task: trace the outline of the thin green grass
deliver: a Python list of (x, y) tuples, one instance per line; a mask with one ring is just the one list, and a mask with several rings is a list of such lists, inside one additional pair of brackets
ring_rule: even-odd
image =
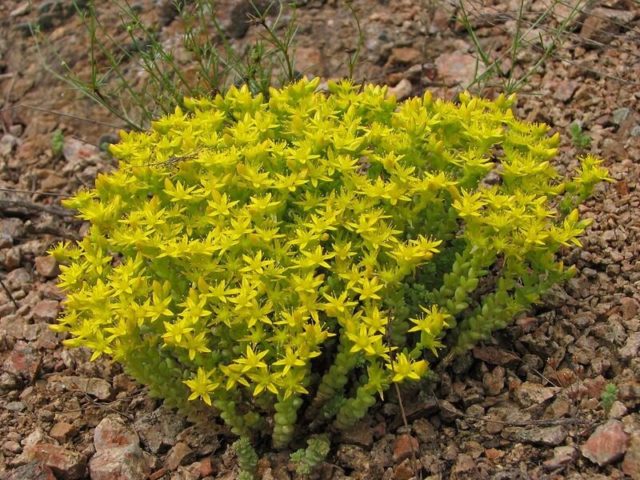
[[(69, 65), (60, 54), (48, 47), (42, 34), (34, 32), (42, 57), (55, 58), (53, 62), (45, 63), (47, 69), (74, 89), (99, 104), (124, 123), (128, 129), (142, 130), (148, 127), (153, 119), (182, 107), (184, 97), (211, 96), (224, 91), (232, 85), (247, 84), (253, 94), (261, 93), (267, 98), (270, 86), (279, 86), (297, 79), (306, 73), (296, 71), (294, 50), (298, 24), (296, 7), (281, 0), (256, 3), (251, 0), (247, 20), (253, 27), (250, 39), (232, 42), (219, 17), (216, 0), (174, 1), (173, 8), (179, 25), (177, 42), (170, 45), (161, 38), (162, 25), (158, 22), (151, 24), (129, 0), (114, 0), (108, 3), (74, 0), (75, 10), (86, 33), (88, 70), (81, 72)], [(528, 0), (520, 0), (513, 18), (515, 24), (509, 45), (501, 50), (487, 46), (474, 26), (476, 0), (437, 0), (456, 2), (457, 19), (464, 27), (475, 50), (477, 61), (474, 79), (466, 88), (482, 94), (490, 86), (508, 94), (520, 92), (542, 66), (561, 49), (583, 8), (591, 0), (577, 0), (567, 14), (557, 18), (554, 14), (556, 7), (568, 5), (562, 0), (553, 0), (541, 13), (532, 13)], [(348, 53), (345, 76), (356, 81), (354, 77), (364, 44), (363, 28), (352, 0), (346, 0), (344, 6), (354, 20), (354, 45)], [(525, 49), (531, 57), (524, 62), (521, 57)], [(530, 40), (537, 32), (537, 39)]]
[[(268, 95), (269, 86), (282, 84), (295, 80), (299, 75), (294, 66), (293, 48), (297, 26), (295, 7), (274, 1), (262, 8), (252, 2), (248, 20), (258, 28), (258, 38), (249, 42), (243, 51), (232, 45), (216, 14), (216, 2), (212, 0), (199, 0), (192, 2), (175, 1), (176, 20), (182, 24), (178, 44), (170, 48), (160, 40), (161, 25), (148, 23), (128, 0), (115, 0), (106, 4), (84, 1), (82, 6), (74, 1), (76, 12), (85, 30), (87, 46), (88, 73), (80, 73), (56, 52), (45, 50), (45, 39), (39, 31), (33, 31), (42, 58), (54, 56), (56, 65), (45, 62), (46, 69), (84, 95), (102, 106), (132, 129), (141, 130), (147, 127), (153, 119), (183, 106), (183, 97), (212, 96), (235, 84), (247, 84), (252, 92)], [(188, 56), (187, 61), (175, 57), (178, 51)], [(284, 20), (285, 12), (290, 18)]]
[[(518, 93), (530, 80), (533, 75), (560, 49), (571, 34), (578, 17), (589, 0), (579, 0), (573, 4), (567, 14), (558, 19), (554, 14), (556, 7), (567, 4), (561, 0), (553, 0), (544, 11), (536, 15), (533, 20), (528, 20), (530, 1), (520, 0), (515, 18), (515, 28), (508, 47), (501, 52), (486, 48), (481, 41), (473, 24), (473, 17), (470, 11), (473, 0), (458, 0), (458, 20), (466, 30), (476, 52), (477, 63), (473, 81), (465, 87), (481, 92), (490, 86), (497, 87), (504, 93), (509, 94)], [(519, 71), (516, 66), (521, 64), (520, 55), (526, 49), (533, 53), (534, 59)], [(537, 40), (529, 40), (529, 37), (537, 32)], [(550, 26), (551, 21), (555, 21), (558, 25)]]

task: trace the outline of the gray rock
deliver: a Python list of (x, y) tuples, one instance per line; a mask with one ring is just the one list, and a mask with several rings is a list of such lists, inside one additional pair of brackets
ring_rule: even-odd
[(262, 0), (251, 2), (248, 0), (239, 0), (231, 10), (229, 20), (223, 24), (226, 33), (233, 38), (239, 39), (245, 36), (251, 24), (251, 18), (265, 12), (270, 3), (266, 1)]
[(17, 218), (10, 218), (0, 219), (0, 233), (3, 237), (7, 238), (8, 237), (11, 241), (11, 245), (15, 243), (17, 239), (23, 236), (25, 232), (25, 227), (23, 221)]
[(610, 409), (608, 414), (608, 418), (613, 419), (620, 419), (626, 415), (628, 410), (626, 406), (622, 402), (615, 400)]
[(0, 262), (6, 271), (11, 271), (19, 267), (21, 262), (22, 257), (20, 247), (12, 247), (0, 253)]
[(220, 445), (220, 437), (224, 430), (218, 428), (214, 425), (205, 423), (198, 423), (185, 429), (176, 437), (176, 441), (186, 443), (201, 456), (208, 455), (212, 453), (218, 449)]
[(365, 448), (370, 449), (373, 444), (373, 430), (368, 421), (360, 421), (350, 428), (342, 432), (341, 437), (341, 442), (357, 445)]
[(619, 125), (625, 121), (628, 117), (631, 111), (630, 108), (626, 107), (622, 107), (613, 111), (612, 116), (612, 122), (617, 125)]
[(571, 463), (576, 460), (577, 454), (577, 449), (573, 446), (561, 446), (554, 449), (554, 455), (551, 459), (547, 460), (543, 463), (543, 467), (548, 470), (554, 470), (563, 467)]
[(429, 444), (437, 440), (438, 435), (437, 431), (431, 422), (425, 418), (419, 418), (412, 423), (412, 428), (416, 435), (419, 441), (424, 444)]
[(16, 6), (14, 9), (9, 12), (9, 16), (10, 18), (14, 18), (28, 14), (30, 10), (31, 6), (31, 2), (27, 1), (24, 1)]
[(13, 244), (13, 238), (8, 234), (2, 231), (0, 231), (0, 249), (8, 248), (12, 246)]
[(407, 98), (411, 95), (413, 88), (412, 83), (408, 79), (404, 78), (396, 85), (388, 89), (388, 94), (393, 96), (399, 101), (403, 100)]
[(59, 382), (66, 388), (69, 390), (79, 390), (101, 400), (109, 400), (112, 394), (111, 385), (106, 380), (99, 378), (93, 378), (74, 376), (63, 376), (55, 375), (49, 378), (51, 382)]
[(25, 410), (26, 406), (23, 402), (19, 401), (11, 401), (13, 402), (9, 402), (5, 405), (5, 409), (15, 412), (21, 412)]
[(553, 427), (537, 428), (533, 427), (527, 428), (521, 428), (505, 429), (505, 431), (513, 441), (544, 446), (558, 446), (564, 442), (568, 434), (565, 428), (561, 426), (551, 426)]
[(18, 139), (14, 136), (8, 133), (0, 137), (0, 157), (8, 157), (14, 151), (18, 144)]
[(515, 390), (515, 396), (519, 403), (525, 408), (542, 403), (554, 397), (560, 389), (556, 387), (545, 387), (539, 384), (530, 382), (524, 382)]
[(51, 468), (36, 461), (28, 463), (8, 472), (6, 477), (2, 477), (6, 480), (57, 480)]
[(22, 124), (18, 123), (17, 124), (11, 125), (9, 128), (9, 133), (15, 136), (16, 137), (20, 137), (24, 132), (24, 127)]
[(4, 283), (7, 287), (7, 288), (13, 292), (18, 290), (27, 284), (31, 284), (31, 276), (27, 270), (23, 268), (17, 268), (8, 273), (5, 278)]
[(153, 412), (145, 415), (136, 420), (134, 424), (134, 428), (139, 435), (144, 445), (153, 453), (163, 453), (176, 443), (177, 436), (186, 426), (186, 422), (184, 418), (165, 406), (161, 406)]
[(336, 453), (337, 464), (340, 466), (346, 467), (358, 472), (365, 472), (369, 470), (369, 464), (370, 460), (368, 455), (359, 447), (352, 445), (340, 445)]
[(446, 400), (442, 400), (440, 403), (440, 416), (442, 420), (448, 423), (454, 422), (456, 418), (460, 418), (464, 416), (463, 412), (458, 409), (450, 402)]
[(505, 369), (501, 366), (496, 366), (493, 370), (488, 372), (483, 375), (483, 384), (486, 390), (486, 394), (490, 396), (494, 396), (500, 394), (504, 387), (505, 381)]
[(587, 40), (587, 44), (592, 43), (606, 43), (612, 39), (619, 30), (634, 19), (635, 13), (630, 10), (621, 10), (599, 7), (592, 10), (582, 24), (580, 32), (580, 36)]
[(479, 360), (481, 360), (489, 364), (502, 366), (511, 364), (512, 365), (517, 364), (520, 360), (518, 356), (512, 353), (493, 346), (478, 346), (473, 349), (473, 357)]
[(0, 392), (7, 392), (15, 390), (19, 387), (19, 382), (15, 375), (8, 372), (2, 372), (0, 375)]
[(640, 332), (635, 332), (629, 336), (625, 344), (619, 351), (621, 358), (627, 361), (637, 357), (638, 353), (640, 349)]

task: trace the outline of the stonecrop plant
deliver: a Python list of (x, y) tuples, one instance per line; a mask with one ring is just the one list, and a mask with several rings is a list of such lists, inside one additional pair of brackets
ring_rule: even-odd
[[(549, 287), (572, 274), (556, 257), (561, 248), (575, 244), (589, 222), (580, 219), (576, 207), (607, 174), (595, 157), (585, 155), (572, 179), (562, 179), (551, 164), (560, 139), (547, 126), (519, 121), (512, 113), (513, 99), (502, 96), (492, 102), (462, 94), (458, 103), (435, 100), (428, 94), (399, 103), (380, 86), (329, 83), (328, 92), (318, 91), (319, 80), (303, 80), (280, 89), (271, 89), (268, 100), (242, 87), (212, 98), (185, 99), (186, 108), (155, 121), (150, 132), (124, 133), (110, 151), (120, 162), (118, 171), (98, 177), (94, 190), (82, 191), (65, 203), (92, 225), (82, 242), (57, 246), (52, 252), (63, 264), (59, 285), (67, 292), (65, 312), (54, 329), (69, 333), (65, 345), (91, 348), (94, 357), (111, 356), (156, 396), (190, 413), (213, 408), (237, 435), (249, 439), (270, 436), (275, 449), (304, 441), (303, 420), (339, 429), (350, 428), (392, 384), (423, 380), (439, 357), (460, 355), (535, 303)], [(297, 455), (304, 471), (326, 447), (319, 439)], [(253, 465), (254, 457), (249, 453), (245, 463)]]

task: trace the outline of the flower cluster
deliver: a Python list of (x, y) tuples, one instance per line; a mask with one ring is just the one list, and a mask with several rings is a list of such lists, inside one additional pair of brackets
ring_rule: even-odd
[[(285, 447), (291, 440), (300, 416), (319, 416), (343, 429), (360, 419), (391, 384), (422, 379), (445, 346), (459, 355), (539, 299), (544, 290), (570, 273), (555, 257), (560, 247), (575, 244), (588, 222), (579, 219), (575, 207), (607, 173), (595, 158), (587, 156), (574, 180), (564, 181), (550, 164), (559, 141), (544, 125), (525, 123), (513, 118), (511, 97), (489, 101), (462, 95), (459, 104), (432, 99), (429, 93), (399, 104), (380, 86), (329, 83), (329, 93), (318, 92), (318, 79), (271, 90), (268, 100), (242, 87), (211, 99), (185, 99), (187, 108), (157, 120), (149, 133), (124, 133), (110, 151), (121, 161), (118, 171), (98, 177), (94, 190), (81, 192), (65, 203), (91, 224), (87, 236), (76, 245), (61, 245), (52, 252), (64, 263), (59, 284), (67, 292), (66, 309), (55, 328), (70, 334), (66, 345), (91, 347), (95, 357), (105, 354), (122, 363), (132, 376), (151, 387), (151, 392), (184, 409), (212, 406), (240, 436), (271, 430), (275, 447)], [(480, 281), (487, 294), (477, 296)]]

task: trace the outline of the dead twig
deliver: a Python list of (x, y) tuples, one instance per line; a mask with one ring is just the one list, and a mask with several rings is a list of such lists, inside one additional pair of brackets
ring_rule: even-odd
[[(414, 475), (418, 480), (422, 480), (422, 469), (419, 465), (416, 449), (413, 442), (413, 437), (410, 437), (411, 458), (411, 462)], [(395, 391), (397, 396), (402, 420), (408, 435), (410, 435), (411, 430), (409, 426), (404, 406), (402, 397), (398, 383), (394, 382)], [(392, 370), (395, 369), (394, 360), (394, 353), (390, 352), (389, 360)], [(391, 333), (389, 327), (386, 332), (387, 342), (390, 342)], [(393, 311), (389, 311), (390, 320), (388, 325), (391, 325), (391, 320), (393, 316)]]
[[(486, 416), (482, 417), (466, 414), (456, 409), (453, 415), (467, 419), (480, 422), (489, 422), (507, 426), (518, 427), (529, 427), (536, 426), (543, 427), (565, 425), (593, 425), (592, 421), (576, 417), (571, 417), (555, 419), (525, 420), (527, 421), (512, 421), (489, 418)], [(441, 410), (440, 403), (436, 397), (436, 402)]]
[[(422, 480), (422, 473), (421, 468), (418, 468), (418, 462), (416, 449), (413, 443), (413, 437), (410, 437), (410, 440), (412, 467), (414, 475), (418, 480)], [(409, 435), (410, 433), (410, 429), (405, 411), (401, 394), (398, 383), (394, 383), (396, 393), (398, 400), (401, 416), (406, 430)], [(390, 361), (393, 367), (393, 360)]]
[(11, 292), (1, 279), (0, 281), (0, 285), (16, 308), (17, 309), (19, 309), (19, 306), (17, 302), (13, 296)]
[(34, 372), (30, 379), (29, 383), (32, 387), (35, 383), (42, 370), (43, 362), (43, 355), (39, 355), (37, 363)]
[(60, 226), (56, 225), (39, 225), (31, 225), (28, 232), (38, 235), (39, 234), (45, 234), (52, 235), (58, 237), (75, 241), (78, 241), (82, 239), (82, 237), (79, 232), (72, 230), (66, 229)]
[(12, 214), (19, 216), (29, 216), (43, 212), (53, 215), (65, 218), (75, 217), (76, 213), (75, 211), (55, 206), (44, 205), (24, 200), (18, 200), (0, 199), (0, 212)]
[(61, 193), (45, 191), (31, 190), (14, 188), (4, 187), (0, 187), (0, 192), (17, 193), (29, 194), (34, 195), (40, 195), (60, 197), (68, 197), (71, 195)]
[(20, 108), (25, 108), (49, 114), (54, 115), (70, 118), (81, 121), (85, 122), (89, 122), (95, 124), (119, 130), (123, 128), (122, 126), (115, 125), (107, 122), (103, 122), (98, 120), (85, 118), (70, 113), (57, 111), (35, 106), (22, 103), (20, 103), (1, 109), (0, 112), (11, 111)]
[[(72, 394), (81, 394), (88, 402), (88, 404), (82, 405), (80, 408), (66, 409), (60, 412), (64, 414), (71, 413), (84, 412), (85, 409), (90, 408), (106, 409), (111, 412), (124, 416), (131, 421), (135, 420), (131, 415), (120, 410), (111, 405), (121, 405), (124, 401), (132, 399), (144, 390), (138, 387), (136, 390), (125, 396), (106, 402), (100, 402), (91, 397), (87, 392), (77, 389), (68, 389), (67, 391)], [(51, 376), (46, 374), (45, 378)]]

